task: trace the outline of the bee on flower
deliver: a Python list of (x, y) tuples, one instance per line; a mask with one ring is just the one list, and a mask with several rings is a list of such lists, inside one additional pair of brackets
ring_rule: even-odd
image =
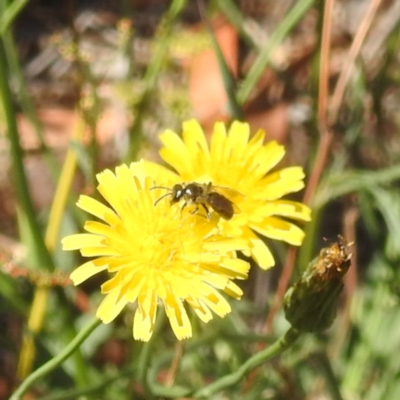
[[(173, 204), (183, 198), (185, 208), (187, 204), (194, 204), (196, 213), (200, 207), (205, 211), (207, 218), (211, 217), (210, 208), (222, 217), (219, 223), (219, 227), (223, 236), (244, 240), (249, 248), (244, 254), (251, 256), (262, 269), (268, 269), (275, 264), (274, 258), (263, 238), (278, 240), (297, 246), (301, 245), (304, 235), (303, 230), (290, 220), (299, 221), (310, 221), (311, 215), (310, 208), (299, 202), (283, 199), (286, 195), (300, 191), (304, 186), (304, 173), (302, 167), (294, 166), (272, 171), (285, 155), (285, 147), (274, 141), (264, 143), (265, 131), (259, 130), (250, 139), (250, 129), (247, 123), (234, 121), (228, 130), (223, 122), (217, 122), (211, 134), (209, 145), (201, 127), (197, 121), (191, 120), (183, 123), (182, 137), (168, 129), (159, 136), (163, 145), (160, 151), (161, 158), (175, 170), (174, 184), (168, 193)], [(234, 199), (228, 195), (220, 194), (225, 199), (220, 209), (209, 202), (208, 193), (217, 187), (226, 188), (232, 193), (238, 193)], [(204, 194), (194, 194), (193, 185), (202, 185)]]
[(175, 184), (171, 189), (167, 187), (154, 187), (168, 190), (168, 192), (162, 196), (156, 201), (155, 205), (165, 197), (170, 196), (170, 203), (174, 204), (184, 200), (182, 211), (187, 206), (191, 204), (195, 206), (193, 213), (199, 212), (200, 207), (204, 210), (208, 219), (211, 220), (211, 214), (209, 208), (211, 207), (218, 215), (227, 220), (231, 219), (235, 213), (240, 213), (240, 210), (230, 198), (241, 194), (231, 189), (214, 186), (211, 182), (204, 184), (193, 182), (188, 184), (182, 183)]

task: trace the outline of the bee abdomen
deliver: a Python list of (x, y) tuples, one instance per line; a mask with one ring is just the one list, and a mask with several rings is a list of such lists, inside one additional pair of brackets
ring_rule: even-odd
[(227, 220), (231, 219), (234, 214), (234, 210), (232, 202), (223, 196), (218, 193), (214, 192), (208, 194), (208, 203), (214, 210), (216, 212), (222, 217)]

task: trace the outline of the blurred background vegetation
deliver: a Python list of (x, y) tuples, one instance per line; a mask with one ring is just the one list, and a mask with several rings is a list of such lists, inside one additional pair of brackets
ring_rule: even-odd
[(22, 378), (62, 350), (93, 314), (100, 301), (99, 286), (103, 278), (94, 279), (75, 289), (67, 277), (80, 260), (77, 255), (60, 252), (60, 238), (81, 229), (85, 217), (74, 205), (80, 192), (96, 196), (95, 174), (102, 169), (142, 158), (158, 160), (158, 134), (168, 127), (179, 131), (182, 120), (196, 117), (209, 132), (215, 120), (248, 120), (253, 132), (261, 127), (288, 149), (284, 165), (301, 164), (307, 173), (307, 186), (300, 198), (313, 208), (313, 221), (305, 226), (307, 237), (300, 250), (270, 242), (278, 265), (267, 273), (253, 267), (249, 281), (244, 282), (245, 299), (233, 303), (233, 314), (205, 325), (194, 322), (194, 338), (178, 345), (169, 328), (146, 344), (132, 341), (132, 313), (126, 312), (114, 324), (99, 326), (74, 356), (30, 390), (28, 399), (139, 399), (182, 398), (182, 387), (199, 388), (235, 370), (260, 349), (269, 345), (288, 328), (281, 307), (281, 298), (290, 280), (296, 278), (321, 247), (341, 234), (354, 243), (352, 265), (346, 278), (341, 309), (333, 326), (322, 335), (306, 335), (280, 358), (255, 370), (245, 380), (212, 397), (216, 399), (400, 399), (400, 190), (400, 73), (400, 2), (393, 0), (242, 0), (184, 1), (144, 0), (96, 1), (0, 0), (0, 399), (7, 399)]

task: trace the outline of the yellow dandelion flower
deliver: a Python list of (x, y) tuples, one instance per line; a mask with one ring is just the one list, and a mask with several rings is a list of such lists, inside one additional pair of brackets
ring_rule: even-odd
[(112, 275), (100, 288), (105, 297), (97, 310), (97, 316), (105, 323), (111, 322), (130, 303), (136, 304), (133, 326), (133, 335), (136, 340), (148, 341), (153, 333), (158, 305), (163, 304), (173, 330), (178, 339), (188, 338), (192, 335), (191, 324), (184, 303), (191, 307), (202, 321), (207, 322), (212, 318), (211, 310), (221, 318), (231, 311), (230, 305), (220, 292), (221, 291), (237, 299), (241, 298), (242, 292), (232, 279), (247, 279), (249, 264), (235, 257), (235, 251), (244, 247), (243, 241), (226, 238), (218, 234), (217, 221), (209, 221), (198, 215), (181, 215), (179, 208), (170, 206), (168, 202), (162, 202), (155, 207), (154, 203), (163, 194), (161, 189), (150, 190), (155, 184), (169, 182), (173, 173), (163, 172), (162, 178), (155, 177), (159, 173), (152, 163), (140, 162), (117, 167), (114, 175), (109, 169), (97, 175), (99, 191), (111, 207), (105, 205), (87, 196), (81, 196), (77, 205), (103, 222), (89, 221), (84, 225), (87, 233), (68, 236), (62, 240), (64, 250), (80, 250), (83, 257), (95, 257), (72, 271), (71, 278), (76, 286), (99, 272), (106, 270)]
[(206, 183), (210, 182), (214, 185), (233, 189), (244, 195), (235, 197), (235, 204), (241, 210), (231, 220), (220, 220), (220, 227), (223, 235), (244, 239), (249, 247), (249, 254), (261, 268), (266, 269), (275, 264), (271, 251), (260, 237), (284, 241), (293, 245), (300, 245), (304, 237), (304, 231), (288, 220), (310, 221), (310, 208), (299, 202), (280, 199), (285, 195), (301, 190), (304, 186), (304, 173), (302, 168), (298, 166), (289, 167), (270, 172), (281, 161), (285, 154), (285, 147), (272, 140), (264, 144), (265, 132), (259, 129), (249, 141), (250, 129), (248, 123), (234, 121), (228, 131), (222, 122), (217, 122), (214, 127), (209, 146), (202, 129), (197, 121), (191, 120), (183, 123), (182, 138), (170, 129), (161, 134), (160, 138), (164, 146), (160, 151), (161, 157), (180, 175), (175, 177), (175, 181)]

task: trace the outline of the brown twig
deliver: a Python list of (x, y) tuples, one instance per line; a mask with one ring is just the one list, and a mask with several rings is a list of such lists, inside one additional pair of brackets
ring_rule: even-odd
[(322, 31), (319, 76), (319, 85), (318, 108), (317, 118), (320, 130), (321, 137), (326, 130), (327, 124), (327, 109), (329, 90), (329, 63), (332, 23), (333, 10), (335, 2), (335, 0), (327, 0), (325, 4)]
[(362, 45), (371, 26), (373, 19), (382, 0), (371, 0), (369, 7), (366, 12), (353, 41), (346, 59), (345, 64), (340, 74), (331, 100), (329, 120), (333, 123), (336, 121), (337, 117), (344, 95), (355, 61), (360, 52)]
[(282, 302), (283, 297), (289, 284), (290, 280), (292, 274), (296, 256), (297, 250), (295, 247), (290, 247), (287, 257), (286, 262), (283, 268), (282, 273), (279, 280), (278, 285), (274, 299), (267, 317), (264, 330), (267, 334), (271, 332), (272, 328), (272, 324), (276, 314)]
[(327, 0), (325, 6), (322, 31), (320, 63), (319, 86), (318, 106), (317, 117), (320, 136), (320, 141), (317, 152), (316, 160), (305, 191), (303, 202), (310, 205), (312, 196), (315, 191), (321, 176), (333, 137), (333, 132), (329, 129), (327, 117), (327, 108), (329, 92), (329, 62), (333, 11), (335, 0)]
[(308, 205), (311, 204), (312, 198), (314, 193), (315, 193), (327, 160), (333, 138), (333, 131), (327, 127), (323, 127), (324, 131), (322, 132), (313, 170), (312, 170), (303, 198), (303, 202)]
[(167, 375), (165, 379), (165, 384), (167, 387), (171, 387), (174, 383), (177, 371), (180, 364), (180, 362), (182, 358), (184, 346), (182, 341), (178, 341), (175, 347), (175, 353), (174, 358), (168, 371)]
[[(324, 12), (321, 43), (320, 69), (319, 80), (319, 87), (318, 110), (317, 114), (320, 137), (320, 142), (313, 170), (306, 188), (303, 200), (304, 204), (310, 204), (312, 196), (320, 179), (328, 154), (333, 137), (333, 133), (328, 129), (327, 122), (327, 110), (329, 87), (329, 60), (331, 37), (331, 30), (333, 9), (335, 0), (326, 0)], [(281, 303), (290, 281), (294, 266), (297, 252), (296, 248), (291, 248), (288, 254), (278, 285), (277, 292), (266, 321), (265, 327), (266, 333), (270, 332), (275, 315)]]

